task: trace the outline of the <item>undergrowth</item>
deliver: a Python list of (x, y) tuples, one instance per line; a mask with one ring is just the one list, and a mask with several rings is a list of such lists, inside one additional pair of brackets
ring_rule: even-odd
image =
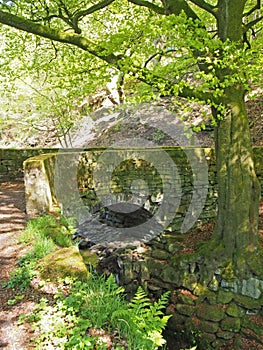
[(73, 227), (63, 216), (57, 217), (50, 215), (45, 215), (29, 221), (25, 229), (21, 234), (19, 238), (19, 243), (30, 245), (31, 248), (26, 255), (19, 259), (18, 260), (18, 267), (11, 273), (10, 280), (5, 285), (10, 288), (17, 288), (22, 290), (29, 286), (32, 278), (36, 276), (38, 272), (35, 268), (37, 261), (52, 252), (61, 247), (68, 247), (72, 245), (72, 241)]
[[(131, 302), (127, 302), (124, 297), (124, 289), (116, 285), (113, 275), (106, 279), (102, 276), (96, 276), (92, 275), (86, 282), (74, 281), (70, 281), (70, 291), (67, 297), (62, 293), (56, 296), (56, 301), (55, 305), (50, 306), (46, 300), (41, 301), (34, 313), (37, 319), (34, 323), (35, 332), (41, 335), (37, 339), (35, 349), (54, 349), (77, 350), (84, 349), (91, 350), (95, 349), (99, 350), (114, 349), (123, 350), (127, 349), (138, 350), (153, 350), (165, 345), (165, 341), (161, 333), (165, 327), (170, 316), (164, 315), (163, 312), (164, 308), (167, 303), (169, 293), (163, 294), (158, 301), (152, 303), (140, 286)], [(95, 336), (91, 334), (99, 334)]]
[[(129, 302), (125, 299), (124, 288), (117, 285), (113, 276), (107, 278), (91, 272), (86, 281), (81, 281), (69, 277), (62, 281), (57, 281), (61, 291), (55, 297), (54, 303), (50, 303), (47, 299), (41, 299), (33, 312), (28, 315), (20, 315), (20, 322), (31, 322), (35, 333), (33, 344), (35, 350), (45, 350), (51, 349), (58, 350), (78, 350), (82, 349), (99, 350), (113, 349), (118, 350), (146, 350), (165, 349), (165, 342), (162, 333), (170, 316), (164, 315), (164, 311), (169, 297), (169, 292), (162, 295), (158, 301), (152, 302), (143, 289), (139, 287), (133, 299)], [(72, 245), (72, 228), (63, 217), (44, 216), (30, 221), (21, 236), (19, 241), (32, 246), (27, 254), (18, 261), (19, 267), (12, 272), (10, 280), (6, 283), (6, 287), (22, 290), (30, 286), (31, 279), (38, 274), (36, 267), (39, 259), (59, 248)], [(14, 305), (21, 300), (21, 295), (9, 301), (8, 305)]]

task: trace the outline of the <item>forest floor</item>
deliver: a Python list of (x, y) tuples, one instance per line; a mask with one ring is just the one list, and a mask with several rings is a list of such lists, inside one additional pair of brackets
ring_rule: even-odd
[[(48, 299), (52, 298), (52, 295), (34, 288), (28, 288), (22, 292), (18, 289), (4, 288), (2, 282), (8, 282), (10, 274), (17, 265), (17, 259), (25, 254), (27, 248), (22, 244), (18, 243), (19, 232), (25, 227), (26, 223), (24, 187), (23, 182), (17, 182), (11, 183), (7, 182), (5, 183), (0, 183), (0, 264), (1, 268), (0, 273), (0, 348), (8, 350), (26, 350), (33, 349), (30, 340), (33, 335), (30, 325), (18, 322), (20, 315), (30, 313), (38, 303), (43, 296), (47, 297)], [(204, 237), (210, 236), (211, 232), (211, 224), (203, 226), (201, 230), (190, 235), (188, 239), (187, 245), (193, 247), (196, 245), (200, 238), (200, 234)], [(263, 201), (261, 201), (260, 210), (260, 219), (259, 232), (260, 242), (263, 248)], [(262, 346), (251, 341), (247, 341), (247, 346), (246, 350), (263, 350)], [(23, 299), (13, 305), (9, 305), (8, 300), (14, 300), (15, 296), (23, 294)], [(175, 345), (169, 349), (175, 350), (179, 350)]]

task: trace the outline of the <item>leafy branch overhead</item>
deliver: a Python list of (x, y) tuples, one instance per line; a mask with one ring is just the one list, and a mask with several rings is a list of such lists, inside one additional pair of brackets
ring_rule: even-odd
[[(167, 0), (158, 1), (132, 0), (125, 2), (117, 0), (104, 0), (88, 5), (78, 1), (36, 1), (30, 4), (26, 1), (2, 3), (0, 14), (0, 23), (7, 25), (26, 32), (58, 42), (75, 46), (104, 61), (111, 67), (124, 73), (126, 80), (136, 80), (148, 85), (148, 93), (152, 92), (164, 95), (179, 95), (183, 97), (192, 98), (217, 106), (227, 86), (236, 83), (243, 83), (246, 79), (243, 74), (249, 74), (252, 80), (254, 69), (251, 64), (251, 56), (246, 49), (251, 47), (253, 35), (258, 29), (262, 19), (260, 5), (260, 1), (235, 0), (230, 2), (223, 0), (216, 1), (188, 0), (175, 1)], [(228, 28), (221, 23), (229, 5), (229, 11), (236, 8), (231, 22), (241, 21), (242, 32), (228, 33)], [(241, 59), (243, 66), (236, 68), (234, 63)], [(247, 68), (250, 61), (251, 69)], [(258, 59), (253, 57), (254, 62)]]

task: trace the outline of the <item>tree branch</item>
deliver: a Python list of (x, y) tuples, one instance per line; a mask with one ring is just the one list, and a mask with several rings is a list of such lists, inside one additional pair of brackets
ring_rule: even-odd
[(216, 6), (214, 6), (210, 4), (209, 5), (206, 1), (202, 0), (191, 0), (189, 1), (196, 5), (200, 8), (205, 10), (211, 14), (216, 18), (217, 18)]
[(88, 15), (93, 13), (106, 7), (115, 1), (116, 0), (104, 0), (99, 3), (92, 6), (85, 10), (75, 12), (73, 15), (73, 23), (76, 24), (79, 20)]
[(250, 22), (245, 25), (244, 26), (243, 33), (245, 33), (255, 25), (261, 21), (263, 20), (263, 16), (260, 17)]
[(164, 14), (166, 13), (165, 9), (154, 4), (148, 1), (142, 0), (128, 0), (128, 2), (141, 6), (146, 7), (150, 9), (159, 14)]
[(7, 25), (26, 32), (30, 33), (59, 42), (64, 43), (70, 44), (78, 47), (103, 60), (110, 64), (114, 64), (120, 60), (122, 56), (117, 56), (113, 54), (107, 55), (103, 54), (103, 48), (101, 48), (95, 43), (90, 40), (79, 35), (64, 32), (36, 23), (32, 21), (4, 11), (0, 10), (0, 23)]

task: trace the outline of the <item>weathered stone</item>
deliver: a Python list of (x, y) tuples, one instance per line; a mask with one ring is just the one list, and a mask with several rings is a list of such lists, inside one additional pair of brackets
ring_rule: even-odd
[(240, 295), (235, 295), (234, 297), (234, 301), (239, 305), (245, 308), (250, 309), (260, 309), (262, 306), (262, 300), (253, 299), (249, 297)]
[[(263, 337), (263, 330), (261, 326), (262, 325), (258, 325), (250, 319), (246, 317), (242, 319), (242, 327), (243, 327), (247, 328), (251, 330), (258, 336)], [(261, 318), (262, 320), (262, 315)]]
[(151, 255), (152, 255), (153, 258), (156, 258), (162, 260), (168, 259), (170, 255), (169, 253), (163, 250), (159, 249), (154, 249), (156, 250), (153, 250)]
[(218, 323), (214, 322), (211, 322), (203, 320), (199, 320), (198, 327), (199, 328), (195, 330), (201, 331), (203, 333), (215, 333), (217, 332), (219, 327)]
[(184, 273), (184, 276), (180, 279), (182, 279), (182, 283), (181, 283), (182, 285), (190, 290), (193, 290), (196, 285), (198, 278), (198, 276), (194, 274)]
[(226, 310), (226, 314), (233, 317), (241, 317), (243, 316), (245, 312), (244, 309), (242, 309), (236, 304), (232, 302), (232, 303), (229, 304)]
[(250, 297), (255, 299), (259, 299), (261, 295), (261, 281), (255, 278), (250, 278), (250, 279), (242, 281), (242, 288), (241, 292), (242, 294)]
[(209, 304), (213, 305), (217, 304), (217, 293), (211, 291), (207, 291), (206, 295), (205, 293), (205, 297), (209, 302)]
[(52, 183), (53, 179), (52, 179), (54, 168), (55, 154), (50, 154), (48, 155), (43, 155), (36, 157), (30, 158), (24, 162), (24, 174), (25, 186), (26, 208), (27, 213), (29, 217), (34, 217), (52, 210), (54, 205), (57, 204), (54, 194)]
[(233, 338), (235, 334), (235, 333), (227, 331), (223, 331), (221, 330), (216, 333), (216, 334), (218, 338), (223, 338), (221, 339), (229, 340)]
[(198, 317), (206, 320), (211, 321), (217, 322), (222, 320), (225, 316), (225, 314), (223, 310), (221, 308), (216, 305), (200, 304), (197, 309), (197, 315)]
[(165, 266), (164, 266), (162, 270), (160, 268), (159, 273), (159, 275), (162, 280), (166, 282), (171, 282), (169, 283), (175, 284), (178, 282), (180, 273), (179, 272), (178, 270), (177, 270), (173, 267), (169, 265)]
[(241, 327), (241, 323), (240, 318), (237, 318), (230, 317), (223, 319), (221, 322), (221, 326), (222, 330), (232, 332), (239, 332)]
[(98, 255), (89, 251), (90, 250), (80, 250), (80, 253), (86, 265), (91, 266), (95, 268), (97, 267), (98, 261)]
[(216, 277), (217, 276), (213, 276), (212, 280), (211, 281), (208, 286), (210, 290), (214, 291), (218, 291), (219, 287), (219, 283)]
[(195, 302), (197, 298), (196, 296), (192, 295), (178, 294), (178, 301), (184, 304), (191, 305), (195, 305)]
[(239, 291), (239, 282), (238, 280), (228, 281), (223, 279), (220, 284), (220, 287), (228, 291), (236, 293)]
[(214, 350), (213, 346), (212, 348), (212, 343), (216, 340), (216, 336), (212, 333), (202, 333), (199, 339), (198, 340), (198, 349)]
[(143, 262), (141, 262), (141, 272), (140, 270), (141, 275), (141, 279), (144, 280), (148, 280), (150, 277), (148, 266)]
[(176, 307), (176, 309), (180, 314), (188, 316), (194, 315), (193, 314), (195, 310), (195, 307), (190, 305), (181, 304), (177, 304)]
[(41, 275), (45, 278), (53, 280), (57, 280), (58, 277), (63, 278), (69, 276), (76, 277), (83, 280), (87, 278), (89, 274), (87, 267), (77, 247), (72, 246), (68, 248), (63, 248), (49, 254), (39, 261), (38, 265), (41, 270)]
[(218, 303), (222, 304), (226, 304), (230, 303), (230, 302), (233, 298), (233, 294), (232, 292), (222, 291), (224, 290), (219, 290), (217, 297), (217, 299)]

